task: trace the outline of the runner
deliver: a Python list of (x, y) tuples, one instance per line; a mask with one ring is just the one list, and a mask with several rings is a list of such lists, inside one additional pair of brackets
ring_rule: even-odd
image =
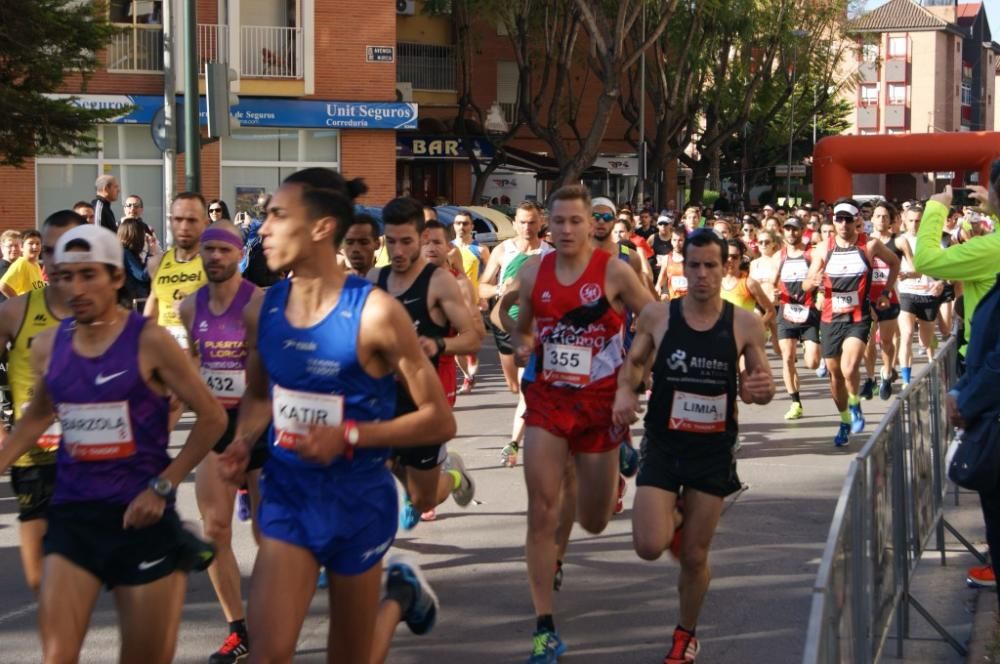
[[(638, 555), (645, 560), (657, 560), (668, 548), (680, 559), (680, 616), (664, 664), (692, 663), (699, 650), (696, 627), (710, 579), (708, 552), (726, 496), (740, 489), (733, 449), (737, 441), (737, 394), (745, 403), (768, 404), (776, 392), (764, 348), (764, 329), (759, 317), (722, 300), (720, 292), (728, 246), (710, 230), (692, 233), (684, 247), (685, 273), (691, 286), (687, 297), (645, 308), (639, 318), (636, 340), (619, 377), (614, 409), (614, 423), (625, 428), (637, 419), (639, 408), (637, 391), (652, 360), (654, 381), (647, 411), (637, 494), (633, 509), (633, 544)], [(679, 531), (678, 502), (683, 499), (683, 531)]]
[[(62, 427), (54, 491), (47, 512), (44, 570), (39, 596), (39, 620), (44, 661), (77, 661), (102, 584), (113, 590), (119, 614), (120, 662), (158, 664), (172, 662), (185, 592), (187, 571), (204, 568), (212, 559), (211, 548), (183, 529), (173, 505), (176, 487), (208, 451), (225, 426), (225, 415), (166, 331), (117, 305), (117, 292), (124, 282), (122, 249), (114, 233), (95, 225), (82, 225), (61, 235), (55, 249), (53, 272), (59, 272), (54, 285), (75, 316), (34, 337), (30, 359), (39, 376), (30, 404), (0, 452), (0, 472), (35, 445), (57, 413)], [(175, 393), (190, 405), (198, 417), (182, 449), (172, 460), (168, 452), (168, 393)]]
[(768, 300), (760, 284), (748, 276), (744, 268), (745, 262), (745, 245), (739, 240), (734, 239), (726, 241), (728, 249), (728, 259), (725, 266), (725, 274), (722, 279), (721, 286), (721, 298), (745, 310), (752, 312), (758, 307), (764, 312), (762, 319), (765, 326), (769, 326), (770, 321), (775, 315), (773, 304)]
[(871, 306), (869, 297), (874, 257), (880, 257), (889, 267), (885, 288), (875, 304), (875, 310), (884, 310), (891, 305), (887, 292), (892, 290), (901, 265), (895, 254), (877, 239), (869, 239), (858, 231), (860, 212), (854, 199), (839, 199), (834, 206), (835, 235), (821, 250), (813, 254), (809, 273), (802, 285), (807, 291), (821, 284), (824, 293), (820, 330), (823, 356), (830, 375), (831, 394), (842, 421), (833, 442), (838, 446), (847, 445), (850, 434), (863, 432), (865, 422), (860, 403), (860, 370), (871, 329)]
[[(226, 409), (228, 424), (226, 431), (197, 468), (195, 490), (205, 536), (216, 548), (216, 558), (207, 571), (229, 627), (228, 636), (221, 647), (209, 659), (209, 664), (230, 664), (244, 659), (248, 654), (249, 643), (241, 594), (239, 566), (232, 548), (232, 521), (237, 488), (220, 480), (218, 458), (233, 440), (239, 404), (245, 389), (246, 331), (241, 317), (247, 305), (257, 309), (264, 292), (240, 276), (238, 269), (243, 247), (242, 234), (230, 221), (214, 222), (201, 236), (200, 254), (209, 283), (182, 301), (179, 314), (191, 340), (191, 354), (213, 396)], [(258, 481), (268, 448), (267, 438), (263, 435), (255, 445), (248, 468), (247, 482), (251, 514), (255, 514), (259, 499)], [(259, 539), (255, 523), (254, 536)]]
[[(557, 540), (565, 471), (571, 457), (581, 489), (577, 494), (577, 519), (587, 532), (600, 533), (605, 529), (614, 507), (619, 466), (619, 445), (628, 435), (627, 427), (614, 426), (611, 420), (612, 396), (622, 358), (622, 327), (625, 309), (640, 311), (651, 298), (633, 271), (603, 251), (595, 250), (590, 240), (596, 225), (587, 188), (576, 185), (563, 187), (552, 194), (550, 223), (557, 252), (532, 260), (521, 271), (518, 290), (506, 294), (499, 305), (505, 328), (512, 334), (519, 364), (527, 364), (524, 377), (526, 403), (525, 475), (528, 492), (528, 530), (526, 547), (529, 581), (537, 621), (529, 663), (555, 662), (565, 650), (553, 620), (553, 589), (558, 551)], [(508, 307), (516, 301), (521, 305), (516, 322), (508, 313)]]
[[(473, 234), (473, 223), (471, 215), (462, 210), (454, 215), (452, 226), (456, 237), (451, 243), (460, 251), (464, 272), (477, 295), (477, 306), (473, 317), (482, 319), (481, 311), (486, 310), (486, 301), (478, 299), (479, 280), (489, 260), (491, 250), (475, 241)], [(458, 365), (464, 375), (463, 384), (458, 394), (472, 393), (479, 366), (478, 353), (464, 356), (459, 356)]]
[(687, 234), (683, 226), (673, 226), (670, 231), (672, 250), (664, 263), (659, 276), (656, 289), (662, 299), (676, 299), (685, 295), (688, 287), (687, 279), (684, 275), (684, 269), (683, 248)]
[(375, 256), (380, 247), (379, 223), (372, 216), (365, 214), (356, 214), (354, 222), (348, 229), (343, 242), (342, 253), (347, 259), (349, 266), (349, 272), (354, 275), (365, 279), (375, 264)]
[[(867, 377), (860, 391), (863, 399), (872, 399), (875, 383), (873, 377), (875, 373), (876, 345), (879, 346), (882, 362), (878, 383), (880, 400), (888, 400), (892, 394), (892, 384), (895, 375), (896, 345), (899, 334), (898, 320), (900, 312), (899, 300), (894, 289), (888, 292), (890, 306), (881, 310), (875, 309), (877, 324), (877, 334), (871, 336), (867, 344), (865, 361)], [(904, 253), (910, 254), (909, 245), (903, 243), (897, 244), (898, 237), (893, 233), (892, 228), (898, 215), (893, 205), (881, 200), (875, 207), (872, 217), (873, 235), (902, 260)], [(885, 290), (885, 286), (889, 275), (889, 266), (877, 256), (874, 256), (870, 300), (874, 304)]]
[(803, 362), (808, 369), (815, 369), (820, 365), (821, 353), (819, 334), (820, 313), (815, 306), (815, 289), (805, 290), (802, 284), (808, 274), (814, 250), (805, 246), (802, 239), (803, 231), (801, 221), (794, 217), (787, 220), (784, 227), (784, 246), (779, 254), (775, 254), (776, 269), (773, 283), (779, 296), (778, 337), (781, 353), (784, 385), (791, 399), (791, 406), (784, 416), (786, 420), (800, 419), (803, 415), (799, 378), (796, 367), (798, 341), (803, 341)]
[[(762, 315), (769, 312), (774, 312), (766, 326), (775, 354), (781, 357), (781, 351), (779, 347), (775, 298), (775, 281), (777, 274), (775, 255), (779, 248), (779, 236), (769, 231), (761, 230), (756, 235), (756, 245), (760, 253), (759, 257), (752, 260), (750, 264), (748, 276), (760, 286), (767, 300), (770, 304), (769, 308), (763, 310), (757, 309)], [(793, 216), (790, 220), (801, 221)]]
[[(247, 384), (233, 442), (218, 460), (224, 477), (235, 484), (241, 483), (253, 443), (274, 420), (269, 436), (273, 442), (261, 482), (261, 503), (258, 513), (261, 536), (248, 602), (248, 632), (253, 635), (253, 661), (291, 662), (322, 564), (330, 573), (328, 661), (383, 662), (396, 625), (403, 619), (416, 634), (431, 630), (437, 615), (437, 601), (415, 566), (401, 561), (389, 565), (385, 600), (379, 603), (382, 558), (395, 539), (398, 505), (395, 483), (386, 466), (390, 446), (428, 444), (450, 439), (456, 429), (438, 382), (403, 307), (362, 279), (345, 273), (334, 258), (354, 215), (353, 198), (367, 190), (359, 180), (348, 182), (331, 169), (311, 168), (291, 174), (273, 196), (261, 232), (269, 269), (291, 272), (293, 276), (269, 288), (260, 307), (248, 306), (244, 314), (247, 344)], [(417, 406), (413, 413), (393, 418), (396, 371), (403, 377)]]
[(912, 257), (916, 247), (916, 237), (923, 211), (920, 207), (913, 206), (902, 215), (905, 231), (901, 237), (910, 251), (902, 259), (901, 276), (899, 284), (900, 302), (899, 328), (900, 338), (898, 353), (901, 380), (904, 388), (910, 383), (912, 368), (912, 348), (914, 327), (916, 329), (920, 344), (926, 350), (928, 361), (933, 360), (936, 343), (934, 332), (944, 286), (944, 282), (922, 274), (913, 267)]
[(658, 286), (661, 269), (667, 262), (670, 255), (673, 250), (671, 241), (672, 225), (670, 218), (666, 216), (660, 216), (657, 220), (655, 232), (648, 237), (648, 242), (653, 250), (654, 254), (650, 261), (653, 273), (653, 283)]
[[(42, 576), (43, 540), (47, 524), (45, 513), (51, 498), (55, 482), (56, 452), (61, 431), (57, 422), (37, 438), (37, 445), (15, 460), (11, 468), (11, 486), (18, 500), (18, 523), (21, 561), (27, 585), (37, 595)], [(30, 349), (35, 337), (43, 331), (58, 326), (61, 320), (70, 316), (70, 311), (63, 300), (61, 291), (50, 285), (0, 303), (0, 347), (7, 349), (7, 372), (13, 409), (12, 419), (16, 423), (31, 401), (37, 377), (30, 360)], [(42, 223), (40, 256), (51, 264), (55, 248), (61, 236), (73, 228), (87, 223), (84, 217), (70, 210), (62, 210), (51, 215)], [(57, 272), (53, 269), (53, 284), (57, 278)]]

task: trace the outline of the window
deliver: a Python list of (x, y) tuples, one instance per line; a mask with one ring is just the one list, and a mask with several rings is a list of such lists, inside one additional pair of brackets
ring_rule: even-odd
[(397, 69), (397, 82), (410, 82), (414, 89), (456, 91), (455, 71), (456, 73), (455, 50), (453, 46), (447, 46), (398, 42), (397, 47), (399, 59)]
[(894, 84), (890, 83), (888, 86), (888, 103), (893, 104), (905, 104), (907, 95), (907, 86), (904, 84)]
[(107, 49), (107, 67), (109, 71), (134, 71), (157, 72), (163, 69), (162, 3), (158, 0), (112, 0), (108, 7), (110, 21), (122, 30), (113, 35)]
[(876, 44), (864, 44), (862, 47), (862, 58), (865, 63), (874, 64), (878, 62), (879, 58), (879, 46)]
[(970, 84), (963, 82), (961, 85), (961, 105), (966, 106), (972, 106), (972, 88)]
[(879, 88), (878, 84), (872, 85), (864, 85), (860, 86), (860, 91), (861, 103), (864, 105), (878, 104)]
[(889, 38), (889, 57), (894, 58), (905, 58), (907, 55), (907, 36), (893, 36)]
[(515, 120), (519, 78), (517, 62), (497, 60), (497, 100), (503, 112), (505, 121), (511, 126)]

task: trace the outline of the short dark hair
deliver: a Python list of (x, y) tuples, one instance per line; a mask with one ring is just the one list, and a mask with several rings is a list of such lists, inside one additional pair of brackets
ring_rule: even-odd
[(44, 221), (42, 225), (43, 229), (47, 227), (62, 228), (74, 227), (86, 224), (86, 219), (81, 215), (72, 210), (61, 210), (49, 215)]
[(388, 202), (383, 209), (383, 223), (387, 226), (396, 226), (410, 224), (414, 225), (418, 233), (422, 232), (426, 226), (424, 219), (424, 206), (418, 201), (411, 197), (397, 197)]
[[(454, 231), (453, 226), (444, 223), (437, 219), (431, 219), (424, 222), (424, 230), (440, 229), (444, 232), (446, 240), (449, 242), (454, 239)], [(469, 213), (462, 213), (467, 215)]]
[(886, 200), (880, 200), (874, 207), (874, 209), (881, 207), (885, 209), (888, 212), (890, 219), (896, 219), (898, 215), (898, 212), (896, 208), (893, 204)]
[(719, 248), (721, 263), (725, 264), (728, 254), (728, 242), (712, 230), (708, 228), (702, 228), (694, 231), (686, 237), (682, 250), (682, 255), (686, 259), (688, 255), (689, 248), (694, 247), (703, 247), (713, 245)]
[(94, 210), (94, 206), (91, 203), (86, 201), (80, 200), (73, 204), (72, 209), (74, 210), (80, 207), (86, 207)]
[(376, 218), (369, 214), (365, 213), (359, 213), (355, 214), (353, 226), (359, 226), (366, 225), (371, 227), (371, 236), (376, 239), (380, 236), (380, 227)]
[(369, 190), (363, 179), (357, 178), (348, 181), (338, 172), (324, 167), (312, 167), (295, 172), (284, 179), (282, 185), (299, 185), (301, 200), (312, 220), (329, 216), (335, 218), (337, 222), (333, 237), (334, 246), (339, 248), (348, 229), (355, 221), (353, 200)]
[(589, 209), (592, 205), (590, 191), (583, 185), (574, 184), (561, 187), (551, 194), (549, 201), (550, 209), (556, 201), (567, 200), (581, 200)]
[(30, 229), (22, 232), (20, 241), (23, 244), (30, 239), (36, 239), (41, 240), (41, 234), (38, 230)]
[(126, 196), (126, 200), (130, 198), (133, 198), (138, 200), (140, 207), (144, 207), (144, 202), (140, 195), (132, 194), (128, 194), (130, 195)]

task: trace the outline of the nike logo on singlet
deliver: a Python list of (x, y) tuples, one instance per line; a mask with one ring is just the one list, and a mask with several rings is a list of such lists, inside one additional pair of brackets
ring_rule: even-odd
[(95, 378), (95, 385), (100, 386), (105, 384), (118, 377), (127, 373), (127, 369), (116, 373), (105, 376), (99, 373)]
[(415, 303), (420, 301), (422, 299), (419, 297), (415, 297), (417, 298), (413, 298), (405, 299), (401, 302), (405, 305), (407, 305)]

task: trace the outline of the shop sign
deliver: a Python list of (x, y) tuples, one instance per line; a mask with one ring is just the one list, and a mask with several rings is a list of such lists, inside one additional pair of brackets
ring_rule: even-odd
[(397, 158), (446, 160), (451, 159), (468, 159), (468, 154), (464, 144), (468, 142), (475, 157), (481, 159), (491, 159), (495, 154), (495, 149), (492, 143), (485, 139), (450, 136), (426, 136), (396, 135)]

